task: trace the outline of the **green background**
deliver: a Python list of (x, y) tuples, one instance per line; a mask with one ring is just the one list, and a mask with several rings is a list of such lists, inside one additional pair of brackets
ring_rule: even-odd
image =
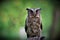
[[(25, 20), (27, 16), (27, 12), (26, 8), (41, 8), (42, 9), (41, 12), (42, 20), (43, 30), (42, 31), (44, 32), (42, 32), (44, 36), (46, 36), (47, 39), (49, 34), (50, 33), (48, 33), (51, 25), (52, 23), (53, 14), (52, 16), (53, 9), (53, 5), (48, 1), (41, 0), (43, 1), (39, 0), (18, 0), (14, 1), (6, 1), (2, 2), (0, 9), (1, 9), (0, 12), (1, 12), (0, 15), (0, 32), (2, 35), (0, 36), (5, 37), (13, 37), (11, 38), (16, 37), (21, 37), (20, 32), (20, 28), (22, 31), (22, 28), (26, 27), (24, 26), (25, 24)], [(23, 37), (22, 36), (22, 38), (23, 38)]]

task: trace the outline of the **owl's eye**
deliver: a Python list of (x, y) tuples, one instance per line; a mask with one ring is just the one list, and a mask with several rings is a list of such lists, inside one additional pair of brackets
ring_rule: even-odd
[(39, 17), (40, 13), (39, 15), (39, 10), (36, 10), (36, 17)]
[(35, 11), (38, 12), (38, 10)]
[(34, 11), (30, 10), (31, 13), (34, 13), (32, 12)]
[(31, 17), (33, 15), (33, 11), (31, 9), (30, 11)]

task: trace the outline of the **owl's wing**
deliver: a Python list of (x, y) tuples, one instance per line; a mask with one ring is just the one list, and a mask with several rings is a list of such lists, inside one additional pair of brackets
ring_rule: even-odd
[(41, 24), (41, 31), (42, 29), (42, 22)]
[(41, 28), (42, 31), (42, 16), (40, 14), (40, 18)]
[(28, 33), (27, 32), (28, 28), (27, 30), (28, 26), (27, 27), (28, 23), (28, 19), (26, 19), (25, 24), (25, 32), (27, 33), (27, 37), (29, 37)]
[(28, 21), (28, 16), (25, 21), (25, 32), (27, 33)]
[(27, 32), (27, 19), (25, 22), (25, 32)]

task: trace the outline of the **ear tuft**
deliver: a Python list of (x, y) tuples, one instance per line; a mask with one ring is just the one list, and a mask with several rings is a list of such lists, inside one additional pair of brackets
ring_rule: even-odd
[(37, 10), (41, 10), (41, 8), (37, 8)]
[(29, 10), (29, 8), (26, 8), (26, 10)]
[(41, 8), (40, 9), (41, 11)]

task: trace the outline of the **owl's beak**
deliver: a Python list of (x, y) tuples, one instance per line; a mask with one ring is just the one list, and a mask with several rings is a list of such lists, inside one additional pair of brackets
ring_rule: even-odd
[(34, 16), (36, 16), (36, 12), (34, 12)]

